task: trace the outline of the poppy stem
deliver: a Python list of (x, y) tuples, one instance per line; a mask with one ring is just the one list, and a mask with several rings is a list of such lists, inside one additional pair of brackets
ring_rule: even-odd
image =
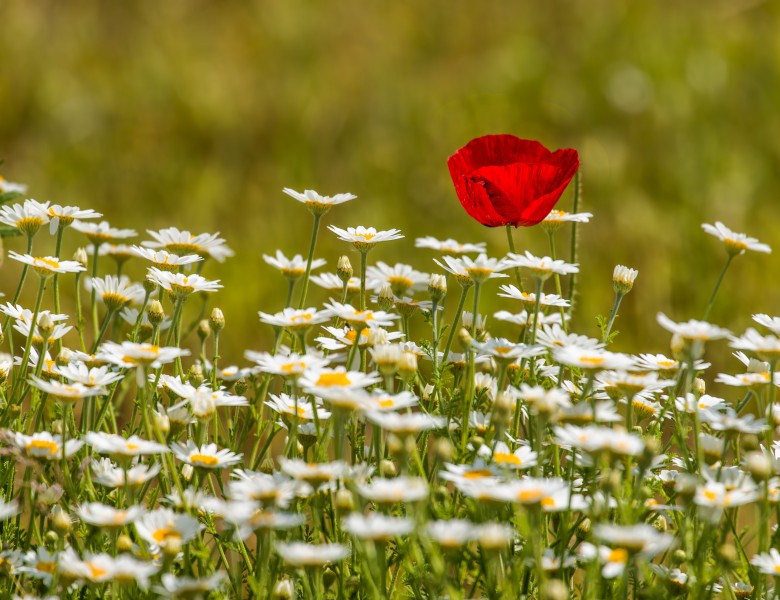
[[(506, 231), (509, 249), (511, 254), (516, 254), (512, 231), (511, 230), (511, 225), (507, 223), (506, 227)], [(514, 267), (514, 272), (517, 283), (517, 286), (521, 293), (524, 291), (523, 288), (520, 272), (518, 267)]]
[[(576, 214), (579, 209), (581, 190), (580, 171), (575, 172), (574, 181), (574, 193), (572, 210), (572, 214)], [(578, 239), (577, 234), (577, 221), (572, 221), (572, 227), (570, 251), (570, 258), (569, 262), (576, 265), (577, 247), (577, 243)], [(570, 313), (573, 313), (574, 294), (576, 273), (571, 273), (569, 281), (569, 287), (567, 296), (571, 303)]]

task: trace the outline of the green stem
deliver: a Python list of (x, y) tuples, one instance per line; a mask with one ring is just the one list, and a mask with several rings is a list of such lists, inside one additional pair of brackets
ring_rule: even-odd
[(365, 310), (366, 306), (366, 276), (367, 254), (368, 250), (360, 250), (360, 254), (361, 258), (360, 263), (361, 267), (360, 280), (360, 289), (359, 310), (361, 311)]
[[(554, 236), (554, 231), (550, 230), (548, 233), (549, 246), (552, 260), (557, 260)], [(554, 275), (557, 295), (562, 298), (562, 288), (560, 278), (560, 274), (556, 272)], [(564, 332), (567, 333), (567, 327), (564, 307), (560, 306), (561, 326)]]
[(536, 291), (534, 309), (534, 320), (531, 339), (532, 346), (535, 342), (537, 332), (539, 311), (540, 311), (540, 304), (542, 292), (543, 280), (540, 278), (536, 278)]
[(22, 398), (17, 398), (16, 395), (20, 383), (24, 382), (27, 369), (30, 351), (35, 332), (37, 325), (37, 318), (39, 313), (43, 295), (46, 285), (46, 277), (41, 277), (37, 296), (33, 314), (30, 323), (30, 331), (27, 339), (18, 377), (15, 379), (13, 389), (10, 398), (13, 400), (17, 400), (21, 403)]
[(314, 213), (314, 217), (312, 234), (306, 269), (304, 277), (303, 286), (300, 299), (298, 305), (299, 308), (303, 308), (305, 302), (308, 289), (312, 262), (317, 239), (320, 221), (322, 215)]
[[(577, 259), (577, 239), (578, 225), (576, 221), (572, 221), (572, 228), (570, 250), (570, 258), (569, 262), (576, 265)], [(580, 199), (581, 189), (580, 174), (578, 170), (574, 178), (574, 194), (572, 212), (574, 214), (578, 212)], [(569, 280), (569, 287), (567, 296), (572, 304), (572, 308), (569, 312), (573, 311), (574, 293), (576, 277), (576, 273), (572, 273)]]
[(602, 343), (607, 341), (612, 327), (616, 317), (621, 302), (624, 295), (624, 293), (620, 292), (616, 292), (615, 299), (611, 313), (606, 327), (603, 334), (602, 339)]
[(453, 340), (461, 315), (468, 291), (470, 286), (463, 286), (458, 306), (456, 310), (455, 316), (452, 324), (450, 330), (443, 354), (443, 361), (446, 362), (450, 351)]
[(725, 274), (731, 263), (735, 255), (733, 254), (729, 254), (728, 258), (721, 272), (713, 290), (703, 316), (702, 320), (706, 321), (708, 318), (712, 308), (714, 301), (715, 297), (724, 278)]
[[(98, 330), (98, 321), (97, 298), (97, 291), (93, 283), (91, 287), (91, 307), (93, 331), (94, 335)], [(99, 244), (95, 241), (94, 244), (92, 270), (91, 276), (93, 279), (97, 277), (98, 270), (99, 248)]]
[(480, 292), (481, 284), (475, 281), (474, 290), (474, 299), (472, 319), (471, 335), (476, 339), (477, 333), (478, 320), (479, 312), (478, 314)]
[[(506, 230), (507, 238), (509, 249), (511, 253), (516, 254), (513, 236), (511, 229), (511, 224), (506, 224)], [(515, 277), (517, 284), (518, 289), (523, 292), (522, 280), (521, 277), (520, 272), (518, 267), (514, 267), (514, 271)]]

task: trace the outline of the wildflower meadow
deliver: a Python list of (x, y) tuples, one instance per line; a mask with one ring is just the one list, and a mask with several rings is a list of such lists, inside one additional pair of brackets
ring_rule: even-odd
[[(257, 244), (258, 256), (236, 256), (219, 232), (193, 233), (176, 227), (146, 231), (142, 219), (119, 229), (94, 210), (33, 199), (35, 187), (0, 179), (0, 232), (4, 245), (0, 403), (0, 598), (360, 598), (602, 599), (607, 598), (779, 598), (780, 404), (777, 400), (780, 316), (755, 313), (746, 332), (708, 320), (720, 294), (729, 293), (729, 267), (771, 247), (714, 220), (690, 235), (712, 236), (712, 250), (724, 263), (707, 304), (693, 315), (656, 315), (657, 327), (669, 333), (666, 347), (636, 347), (631, 355), (611, 349), (619, 330), (633, 327), (619, 317), (621, 305), (640, 293), (643, 274), (627, 265), (613, 267), (614, 303), (588, 318), (601, 333), (594, 339), (569, 326), (579, 298), (589, 293), (576, 279), (588, 249), (578, 245), (578, 232), (589, 224), (576, 149), (549, 150), (538, 142), (507, 135), (489, 135), (471, 141), (446, 161), (464, 217), (507, 230), (504, 253), (490, 257), (483, 240), (454, 241), (444, 229), (410, 241), (402, 231), (351, 222), (349, 207), (360, 198), (284, 188), (275, 201), (299, 204), (300, 218), (283, 224), (290, 243), (282, 250)], [(255, 306), (257, 331), (273, 331), (272, 343), (223, 358), (220, 347), (231, 334), (231, 315), (220, 310), (220, 266), (227, 261), (247, 262), (246, 277), (263, 277), (286, 291), (285, 306)], [(344, 242), (341, 256), (319, 256), (317, 242), (326, 235)], [(520, 245), (532, 235), (549, 243), (549, 256), (536, 256)], [(404, 244), (407, 262), (384, 263), (383, 247)], [(480, 311), (485, 298), (499, 297), (503, 309), (490, 315)], [(729, 392), (720, 397), (707, 393), (716, 383)], [(262, 276), (254, 273), (259, 254), (265, 262)], [(8, 276), (10, 266), (22, 268), (20, 278)]]

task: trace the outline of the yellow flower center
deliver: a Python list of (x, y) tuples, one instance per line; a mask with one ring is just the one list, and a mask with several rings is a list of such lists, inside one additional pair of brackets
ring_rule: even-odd
[(523, 464), (522, 460), (514, 454), (506, 453), (502, 453), (496, 452), (493, 456), (494, 462), (505, 464), (510, 464), (519, 466)]
[(582, 363), (594, 365), (599, 365), (604, 362), (604, 358), (596, 356), (584, 356), (579, 359)]
[(463, 477), (466, 479), (479, 479), (488, 477), (492, 477), (495, 475), (492, 471), (485, 469), (478, 470), (474, 470), (464, 473)]
[(54, 573), (56, 566), (56, 562), (51, 562), (41, 561), (36, 564), (36, 569), (43, 572), (47, 573), (52, 574)]
[(38, 266), (43, 266), (48, 267), (52, 269), (59, 269), (59, 262), (57, 259), (47, 258), (35, 258), (36, 263), (41, 263), (43, 264)]
[(56, 442), (48, 440), (33, 440), (27, 444), (26, 449), (31, 450), (38, 452), (45, 450), (48, 455), (52, 455), (56, 454), (58, 450), (58, 446)]
[(338, 372), (323, 373), (319, 376), (315, 385), (324, 387), (341, 386), (346, 386), (352, 383), (346, 373), (340, 371)]
[(86, 565), (89, 569), (93, 579), (97, 579), (101, 577), (106, 575), (108, 571), (97, 566), (92, 563), (87, 562)]
[(512, 351), (512, 348), (504, 346), (498, 346), (494, 348), (495, 352), (502, 355), (506, 354)]
[(387, 398), (388, 399), (383, 399), (378, 401), (378, 405), (383, 408), (388, 408), (393, 407), (395, 403), (393, 399)]
[(286, 373), (298, 372), (306, 368), (306, 363), (302, 361), (294, 361), (282, 365), (281, 370)]
[(517, 499), (522, 502), (534, 502), (540, 500), (541, 494), (541, 490), (537, 488), (530, 488), (532, 489), (521, 490), (517, 495)]
[(189, 457), (190, 463), (195, 463), (210, 467), (217, 465), (219, 461), (214, 456), (201, 454), (194, 454)]
[(617, 548), (611, 550), (607, 558), (608, 562), (622, 563), (626, 563), (628, 560), (628, 551), (622, 548)]
[(152, 538), (159, 544), (165, 543), (169, 540), (173, 539), (177, 539), (181, 540), (182, 536), (179, 532), (174, 529), (164, 527), (159, 529), (158, 529), (152, 533)]

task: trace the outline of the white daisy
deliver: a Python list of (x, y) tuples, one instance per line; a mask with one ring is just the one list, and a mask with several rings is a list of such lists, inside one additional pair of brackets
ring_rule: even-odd
[(115, 457), (131, 457), (162, 454), (169, 451), (165, 445), (152, 441), (148, 441), (141, 438), (136, 435), (126, 438), (119, 435), (102, 432), (87, 432), (83, 439), (92, 447), (95, 452)]
[(212, 281), (196, 274), (186, 274), (160, 270), (155, 267), (149, 267), (148, 272), (147, 279), (178, 297), (185, 297), (195, 292), (215, 292), (223, 287), (218, 280)]
[[(62, 436), (58, 434), (52, 434), (48, 432), (39, 432), (28, 435), (18, 432), (8, 432), (6, 438), (10, 443), (24, 452), (28, 456), (34, 458), (40, 458), (48, 460), (61, 460), (63, 451)], [(65, 444), (64, 448), (66, 457), (69, 457), (76, 453), (84, 444), (83, 440), (69, 439)]]
[(340, 240), (352, 243), (357, 250), (366, 251), (370, 249), (378, 243), (400, 239), (404, 237), (398, 229), (392, 229), (385, 231), (378, 231), (372, 227), (366, 228), (362, 226), (358, 226), (357, 228), (349, 227), (345, 230), (330, 224), (327, 228), (335, 233)]
[(743, 254), (746, 250), (750, 250), (765, 253), (771, 253), (771, 248), (766, 244), (761, 243), (755, 238), (750, 237), (745, 234), (732, 231), (721, 222), (716, 222), (714, 226), (709, 224), (701, 224), (704, 231), (717, 238), (724, 243), (727, 251), (730, 255), (736, 255)]
[(92, 478), (94, 482), (104, 486), (116, 489), (128, 486), (133, 487), (138, 487), (146, 483), (158, 475), (161, 469), (161, 465), (157, 464), (151, 466), (143, 464), (135, 464), (126, 470), (117, 466), (109, 458), (105, 458), (97, 460), (93, 460), (91, 464), (93, 474)]
[[(263, 254), (263, 258), (266, 263), (277, 269), (286, 277), (292, 279), (296, 279), (304, 275), (307, 265), (307, 261), (302, 255), (298, 254), (294, 255), (291, 259), (286, 258), (282, 251), (277, 249), (275, 257)], [(327, 262), (323, 259), (313, 259), (311, 265), (311, 270), (324, 266)]]
[(276, 550), (285, 562), (293, 566), (302, 567), (318, 567), (340, 561), (347, 557), (350, 553), (350, 548), (342, 544), (335, 543), (323, 544), (309, 544), (302, 542), (292, 542), (288, 543), (276, 543)]
[(427, 248), (439, 251), (444, 254), (455, 255), (469, 253), (484, 253), (486, 250), (486, 243), (482, 242), (474, 244), (470, 243), (460, 243), (453, 239), (449, 238), (442, 241), (430, 236), (416, 238), (415, 247), (422, 248)]
[(153, 266), (161, 270), (168, 271), (173, 271), (185, 265), (190, 265), (203, 260), (203, 256), (196, 254), (181, 255), (174, 254), (165, 250), (156, 250), (135, 245), (132, 248), (133, 253), (137, 256), (145, 259), (153, 263)]
[(329, 321), (331, 316), (328, 311), (319, 311), (312, 307), (304, 309), (296, 309), (288, 307), (273, 315), (260, 311), (258, 313), (261, 322), (277, 327), (281, 327), (294, 330), (301, 330), (306, 329), (314, 325), (323, 323)]
[(0, 223), (16, 228), (21, 232), (29, 236), (33, 235), (39, 230), (41, 226), (49, 221), (47, 211), (48, 203), (41, 203), (35, 200), (29, 199), (22, 204), (15, 204), (11, 206), (5, 205), (0, 207)]
[[(536, 293), (522, 292), (514, 285), (502, 285), (498, 296), (520, 300), (520, 301), (529, 306), (535, 306), (536, 302)], [(555, 294), (541, 294), (539, 300), (540, 306), (565, 307), (569, 307), (571, 302)]]
[(164, 508), (144, 514), (135, 521), (135, 527), (138, 534), (147, 543), (163, 547), (171, 540), (176, 540), (181, 543), (186, 543), (195, 537), (203, 527), (195, 518), (187, 514), (176, 513), (170, 509)]
[(42, 277), (48, 277), (57, 274), (84, 272), (86, 269), (82, 264), (76, 261), (61, 260), (55, 257), (48, 256), (44, 257), (35, 257), (28, 254), (19, 254), (13, 251), (8, 251), (8, 256), (13, 259), (31, 266)]
[(388, 516), (378, 513), (371, 513), (364, 515), (357, 513), (352, 513), (343, 520), (343, 529), (358, 539), (387, 542), (397, 537), (408, 535), (414, 528), (414, 521), (408, 518)]
[(563, 275), (571, 274), (580, 272), (578, 264), (569, 264), (562, 260), (555, 260), (548, 256), (542, 257), (537, 257), (527, 251), (523, 255), (511, 253), (507, 255), (507, 261), (510, 267), (516, 267), (528, 272), (532, 276), (538, 279), (545, 280), (554, 274)]
[(324, 196), (313, 190), (306, 190), (302, 193), (285, 187), (282, 191), (289, 196), (306, 205), (313, 214), (322, 215), (334, 206), (350, 201), (358, 197), (350, 193), (342, 193), (331, 196)]
[(380, 261), (373, 265), (368, 267), (366, 273), (367, 283), (367, 287), (379, 291), (384, 284), (389, 284), (394, 294), (398, 296), (402, 296), (409, 291), (419, 291), (427, 289), (429, 279), (429, 275), (416, 270), (409, 265), (398, 263), (392, 266)]
[(140, 284), (132, 283), (128, 277), (123, 275), (119, 277), (111, 275), (101, 278), (96, 277), (89, 279), (90, 284), (97, 294), (97, 298), (103, 302), (109, 310), (115, 310), (123, 308), (129, 304), (140, 304), (144, 299), (146, 294), (143, 288)]
[(186, 445), (181, 444), (176, 442), (171, 444), (171, 448), (176, 458), (195, 467), (210, 469), (224, 468), (242, 462), (243, 454), (237, 454), (227, 449), (219, 449), (215, 443), (204, 444), (199, 447), (191, 440), (188, 440)]
[(98, 223), (87, 223), (77, 220), (71, 224), (73, 229), (85, 234), (95, 245), (99, 245), (104, 242), (111, 242), (136, 236), (137, 232), (131, 229), (120, 229), (112, 227), (105, 221)]
[(192, 254), (196, 254), (205, 258), (210, 257), (221, 263), (227, 258), (233, 256), (234, 252), (225, 244), (225, 240), (219, 237), (219, 232), (212, 234), (205, 233), (196, 235), (186, 230), (180, 230), (174, 227), (171, 227), (156, 231), (147, 230), (147, 233), (153, 237), (154, 241), (142, 241), (143, 246), (154, 249), (162, 249), (180, 256)]

